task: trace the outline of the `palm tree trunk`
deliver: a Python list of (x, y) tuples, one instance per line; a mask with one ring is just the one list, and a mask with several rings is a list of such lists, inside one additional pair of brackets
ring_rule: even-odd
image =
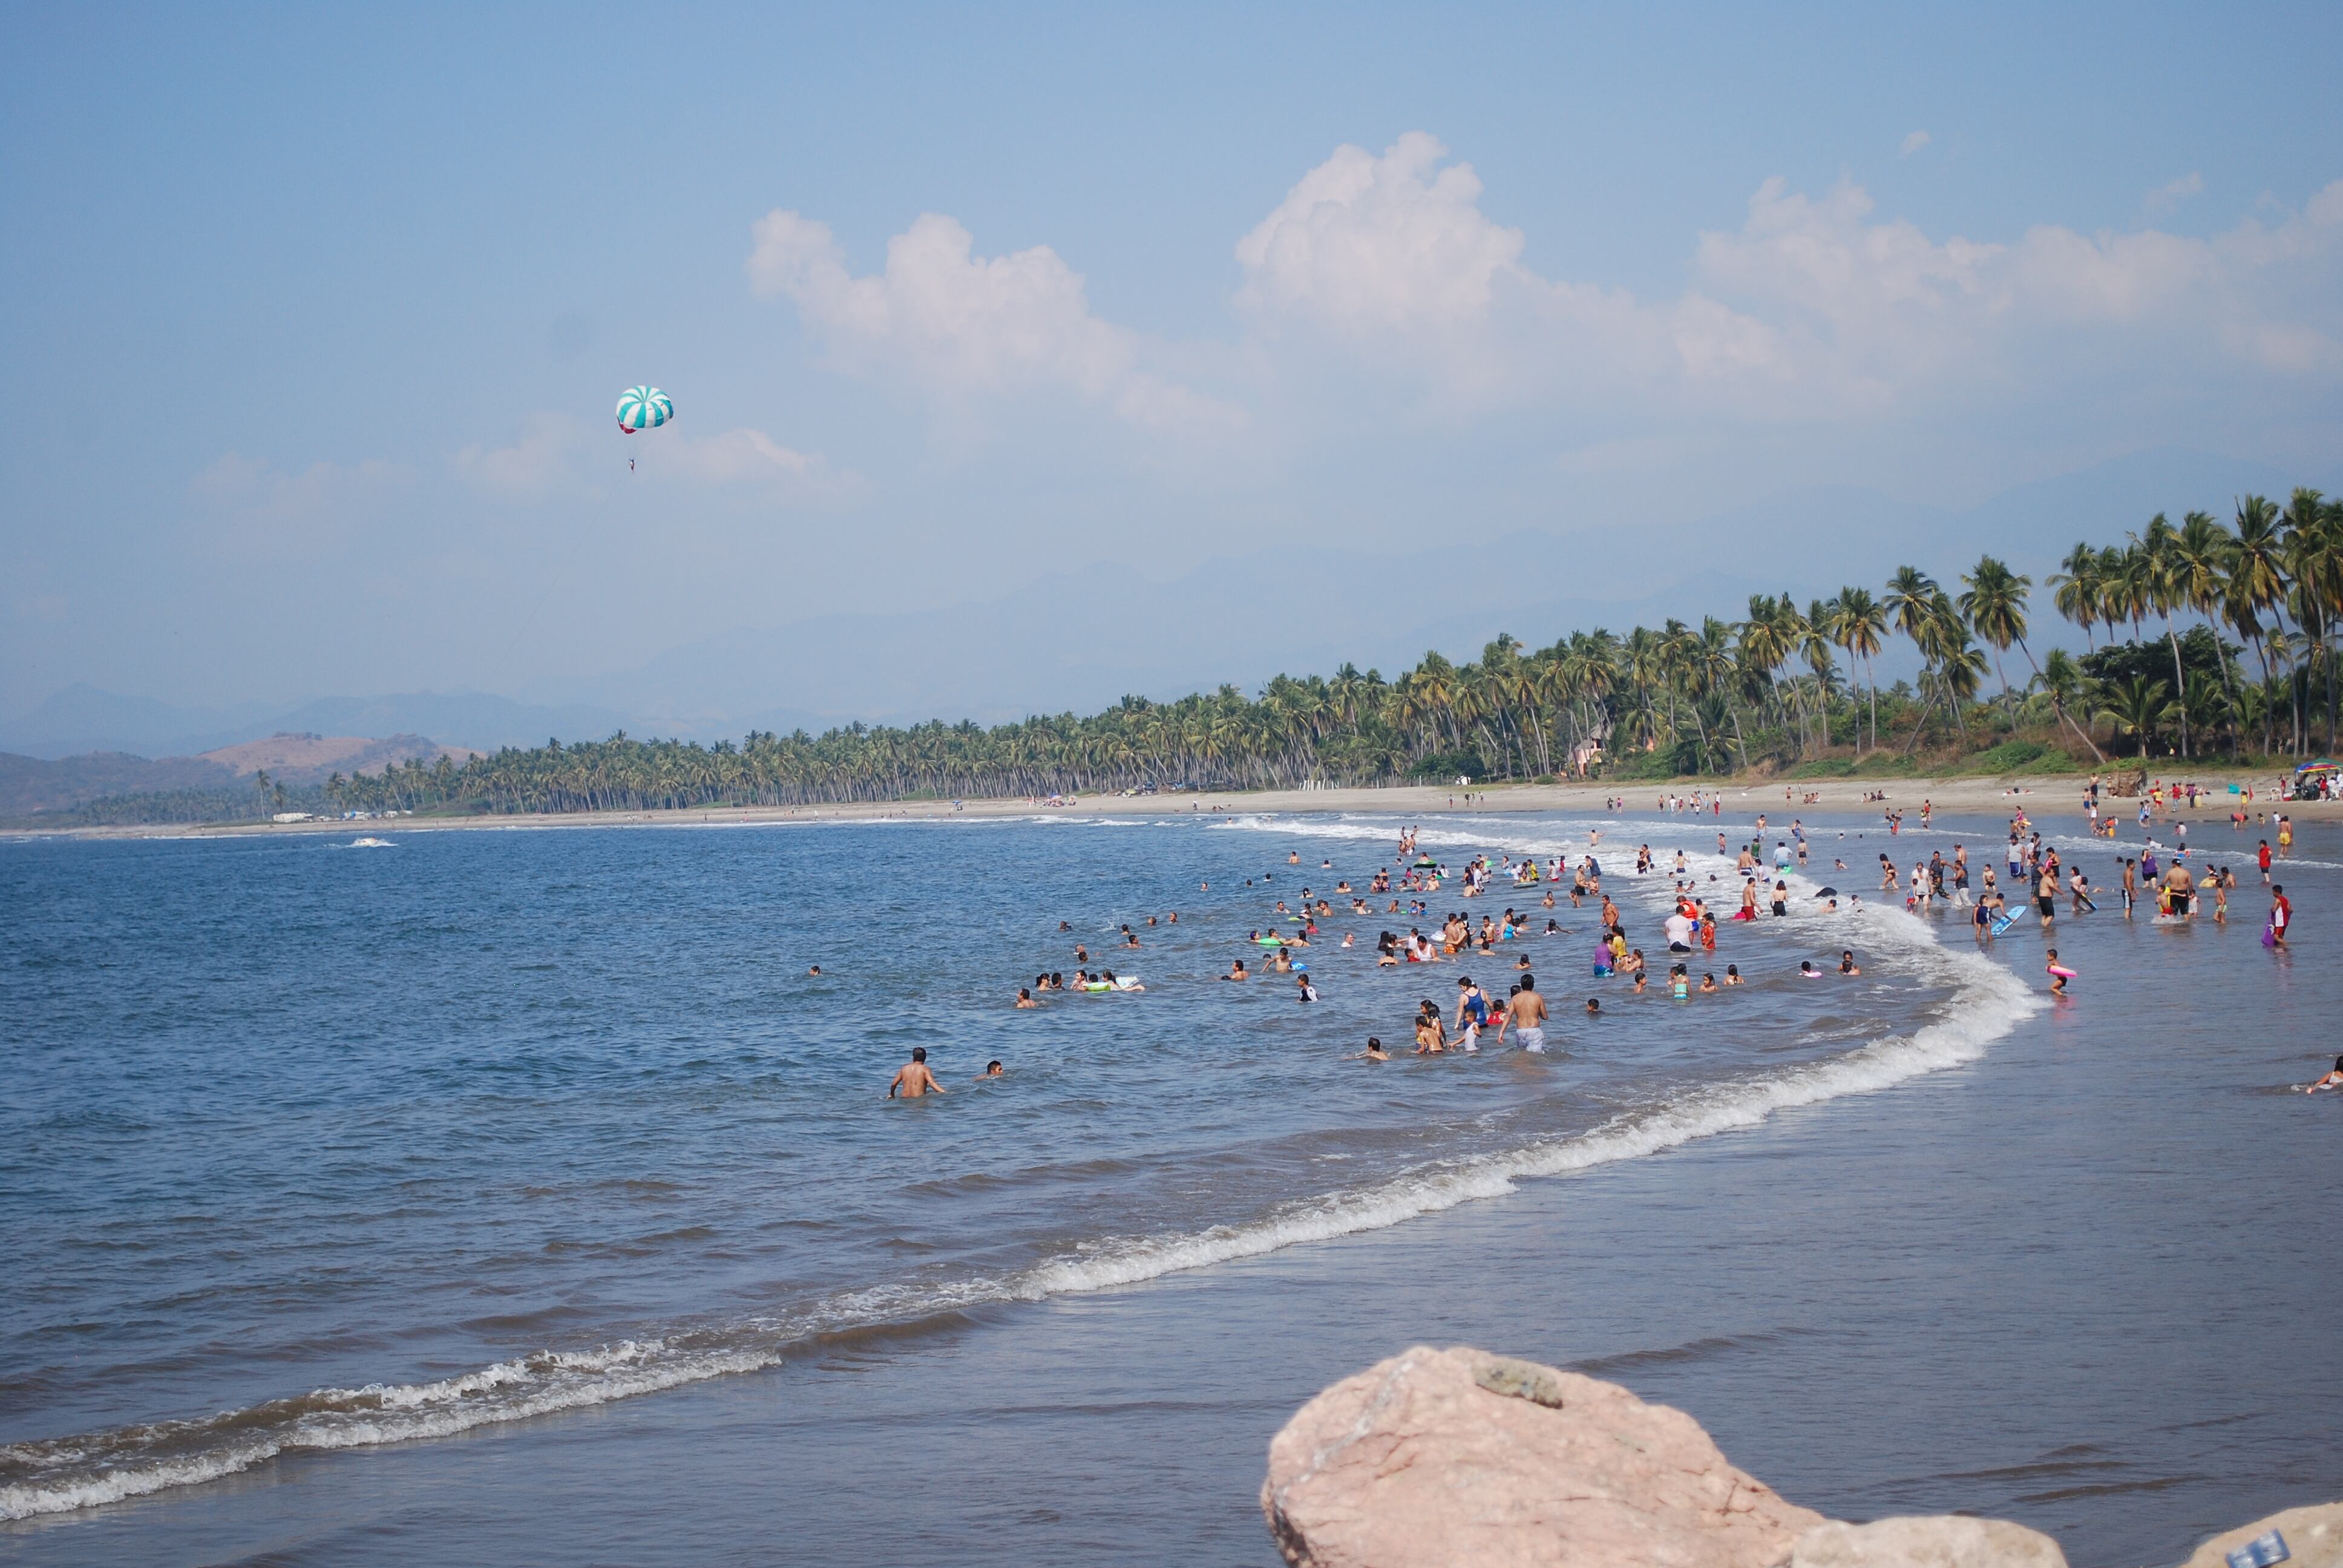
[(1908, 758), (1916, 747), (1917, 742), (1925, 729), (1926, 721), (1935, 702), (1934, 697), (1927, 694), (1928, 672), (1924, 669), (1921, 679), (1924, 700), (1914, 729), (1902, 752), (1903, 756)]
[(2165, 616), (2176, 677), (2174, 691), (2177, 698), (2181, 699), (2179, 712), (2181, 740), (2181, 754), (2185, 759), (2191, 754), (2185, 697), (2185, 678), (2177, 636), (2171, 616), (2167, 611)]
[[(1873, 751), (1876, 750), (1878, 744), (1876, 687), (1875, 673), (1870, 658), (1866, 653), (1865, 659), (1869, 699), (1871, 739), (1870, 747)], [(1863, 749), (1858, 746), (1859, 752)]]
[[(2088, 733), (2077, 724), (2064, 708), (2063, 701), (2054, 691), (2051, 695), (2055, 711), (2062, 721), (2083, 740), (2097, 760), (2103, 766), (2107, 760)], [(2027, 658), (2029, 665), (2037, 678), (2041, 676), (2040, 667), (2031, 654), (2029, 647), (2022, 638), (2017, 639), (2017, 644)]]

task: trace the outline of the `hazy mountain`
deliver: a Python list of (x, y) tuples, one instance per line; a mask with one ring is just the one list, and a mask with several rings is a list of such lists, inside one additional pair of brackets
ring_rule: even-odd
[(270, 729), (347, 736), (420, 736), (454, 747), (490, 751), (505, 746), (534, 747), (557, 735), (566, 740), (606, 739), (617, 729), (637, 728), (632, 717), (591, 704), (536, 705), (483, 692), (436, 693), (426, 692), (367, 698), (330, 697), (309, 699), (281, 713)]
[(196, 756), (287, 733), (349, 737), (421, 737), (445, 746), (490, 751), (503, 746), (540, 746), (548, 738), (604, 739), (618, 729), (641, 729), (633, 717), (587, 704), (534, 705), (485, 693), (418, 693), (366, 698), (327, 697), (278, 705), (246, 705), (216, 709), (181, 708), (146, 698), (123, 696), (77, 683), (60, 691), (28, 713), (0, 724), (0, 748), (35, 758), (55, 759), (107, 751), (146, 757)]
[(29, 711), (0, 723), (0, 749), (45, 759), (93, 753), (123, 752), (144, 758), (168, 755), (186, 756), (249, 737), (241, 732), (256, 724), (265, 735), (274, 707), (250, 702), (216, 709), (184, 709), (149, 698), (116, 694), (75, 682), (55, 694)]
[(266, 739), (209, 751), (197, 759), (225, 768), (236, 778), (247, 778), (265, 770), (272, 779), (290, 786), (323, 782), (334, 774), (380, 773), (385, 768), (419, 759), (428, 766), (447, 755), (459, 766), (478, 753), (470, 749), (444, 747), (420, 735), (404, 734), (383, 739), (320, 736), (313, 733), (280, 733)]
[(1574, 545), (1550, 535), (1524, 534), (1383, 561), (1307, 558), (1209, 566), (1165, 582), (1096, 567), (1040, 581), (1004, 598), (907, 617), (859, 611), (721, 635), (681, 648), (593, 686), (600, 703), (641, 714), (652, 733), (735, 736), (746, 728), (816, 729), (856, 719), (898, 722), (938, 718), (997, 722), (1037, 712), (1095, 710), (1130, 692), (1164, 699), (1230, 681), (1250, 690), (1274, 673), (1327, 673), (1344, 661), (1392, 671), (1417, 661), (1428, 648), (1469, 658), (1502, 630), (1541, 643), (1572, 628), (1604, 624), (1623, 632), (1634, 619), (1737, 609), (1762, 581), (1684, 562), (1650, 589), (1626, 597), (1573, 592)]
[(228, 788), (236, 782), (235, 773), (220, 764), (189, 757), (156, 761), (121, 753), (97, 753), (53, 761), (0, 752), (0, 818), (24, 817), (38, 811), (63, 809), (102, 796)]
[[(1464, 659), (1503, 630), (1540, 647), (1574, 629), (1744, 614), (1750, 592), (1789, 592), (1801, 606), (1851, 582), (1877, 588), (1897, 565), (1914, 563), (1952, 589), (1981, 553), (1996, 554), (2036, 581), (2038, 641), (2056, 642), (2063, 632), (2038, 591), (2076, 539), (2114, 544), (2153, 515), (2202, 508), (2227, 519), (2237, 496), (2336, 478), (2283, 473), (2258, 462), (2198, 453), (2157, 450), (2023, 486), (1961, 511), (1849, 487), (1807, 487), (1665, 528), (1629, 517), (1483, 538), (1463, 519), (1441, 525), (1417, 551), (1378, 557), (1297, 528), (1272, 551), (1156, 578), (1096, 565), (1038, 579), (1007, 597), (938, 608), (902, 610), (880, 603), (765, 628), (739, 628), (670, 649), (634, 668), (546, 689), (535, 704), (482, 692), (315, 698), (296, 704), (191, 709), (74, 685), (0, 729), (0, 746), (43, 759), (105, 749), (154, 756), (201, 753), (289, 731), (350, 737), (413, 736), (478, 749), (604, 738), (616, 730), (703, 740), (850, 722), (1001, 721), (1037, 712), (1092, 711), (1130, 692), (1165, 699), (1228, 681), (1251, 691), (1274, 673), (1328, 673), (1344, 661), (1395, 673), (1432, 648)], [(1898, 644), (1879, 663), (1887, 679), (1912, 665)]]

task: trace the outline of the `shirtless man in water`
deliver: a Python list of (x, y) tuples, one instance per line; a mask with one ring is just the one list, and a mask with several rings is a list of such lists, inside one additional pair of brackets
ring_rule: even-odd
[(1500, 1023), (1499, 1037), (1501, 1044), (1508, 1029), (1513, 1032), (1522, 1049), (1531, 1052), (1544, 1053), (1546, 1045), (1544, 1029), (1548, 1014), (1545, 1000), (1535, 991), (1534, 976), (1524, 974)]
[(940, 1095), (946, 1092), (926, 1064), (925, 1047), (914, 1047), (910, 1062), (900, 1068), (890, 1084), (887, 1097), (891, 1100), (899, 1097), (906, 1099), (920, 1097), (930, 1092)]

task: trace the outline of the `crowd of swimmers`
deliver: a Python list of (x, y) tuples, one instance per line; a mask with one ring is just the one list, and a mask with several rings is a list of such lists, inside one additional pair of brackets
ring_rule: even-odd
[[(1595, 979), (1626, 979), (1642, 997), (1653, 980), (1644, 950), (1631, 944), (1617, 904), (1603, 889), (1595, 829), (1582, 858), (1476, 854), (1456, 871), (1420, 848), (1415, 828), (1401, 832), (1393, 862), (1376, 869), (1363, 891), (1339, 879), (1332, 890), (1354, 918), (1376, 914), (1369, 898), (1390, 899), (1383, 914), (1413, 913), (1433, 929), (1382, 930), (1374, 944), (1377, 969), (1486, 957), (1523, 938), (1570, 935), (1559, 923), (1507, 906), (1501, 916), (1453, 910), (1433, 923), (1425, 899), (1453, 880), (1462, 898), (1478, 898), (1502, 886), (1539, 892), (1543, 910), (1554, 910), (1562, 889), (1574, 910), (1597, 902), (1601, 920), (1590, 966)], [(1899, 867), (1888, 852), (1879, 852), (1880, 891), (1917, 916), (1941, 907), (1966, 910), (1978, 944), (1989, 944), (2029, 907), (2047, 932), (2064, 903), (2070, 918), (2097, 911), (2097, 892), (2082, 869), (2045, 839), (2020, 805), (2008, 823), (2006, 884), (1990, 858), (1976, 868), (1963, 842)], [(1453, 1009), (1422, 1000), (1413, 1023), (1414, 1054), (1478, 1053), (1484, 1039), (1543, 1053), (1550, 1014), (1524, 948), (1512, 965), (1519, 974), (1501, 1001), (1467, 975), (1458, 978)], [(2213, 920), (2224, 925), (2238, 879), (2234, 865), (2189, 866), (2187, 821), (2176, 821), (2171, 849), (2151, 836), (2138, 856), (2117, 858), (2122, 911), (2127, 919), (2147, 899), (2161, 920), (2191, 920), (2209, 900)], [(1675, 1001), (1720, 992), (1744, 983), (1737, 963), (1692, 978), (1691, 962), (1716, 952), (1718, 920), (1681, 849), (1669, 857), (1643, 843), (1633, 857), (1636, 875), (1672, 874), (1675, 901), (1661, 928), (1670, 958), (1664, 990)], [(1741, 884), (1734, 922), (1788, 916), (1790, 873), (1806, 869), (1812, 849), (1803, 822), (1795, 819), (1765, 852), (1767, 819), (1758, 814), (1754, 835), (1735, 850), (1721, 829), (1716, 843)], [(1237, 957), (1219, 980), (1246, 983), (1260, 975), (1292, 975), (1300, 1004), (1319, 1000), (1304, 952), (1324, 935), (1318, 921), (1335, 918), (1334, 899), (1302, 888), (1296, 903), (1273, 902), (1282, 925), (1248, 931), (1257, 969)], [(1129, 994), (1147, 990), (1134, 978), (1091, 967), (1086, 944), (1075, 941), (1074, 976), (1047, 970), (1018, 990), (1015, 1008), (1032, 1010), (1051, 993)], [(2253, 857), (2271, 900), (2262, 941), (2284, 949), (2293, 910), (2270, 869), (2293, 847), (2292, 821), (2271, 812), (2277, 850), (2263, 838)], [(888, 1090), (890, 1099), (941, 1091), (919, 1049)], [(2143, 797), (2143, 822), (2201, 799), (2193, 784)], [(1662, 810), (1721, 814), (1721, 795), (1699, 789), (1661, 799)], [(1799, 979), (1862, 975), (1854, 950), (1843, 949), (1835, 967), (1801, 960)], [(1826, 885), (1815, 894), (1825, 914), (1861, 907), (1862, 896)], [(2046, 949), (2052, 993), (2063, 997), (2075, 974)], [(1388, 1060), (1392, 1053), (1373, 1036), (1353, 1060)], [(2087, 814), (2098, 830), (2100, 780), (2087, 787)], [(1143, 946), (1139, 930), (1122, 923), (1116, 946), (1131, 950)], [(2311, 1088), (2343, 1089), (2343, 1059), (2336, 1072)], [(1901, 809), (1885, 812), (1890, 838), (1900, 836)], [(1602, 1017), (1600, 999), (1587, 998), (1585, 1014)], [(1921, 823), (1932, 825), (1933, 803), (1922, 802)], [(2247, 813), (2236, 810), (2231, 827), (2245, 830)], [(1352, 949), (1356, 933), (1345, 932), (1339, 946)], [(996, 1060), (983, 1077), (1005, 1070)]]

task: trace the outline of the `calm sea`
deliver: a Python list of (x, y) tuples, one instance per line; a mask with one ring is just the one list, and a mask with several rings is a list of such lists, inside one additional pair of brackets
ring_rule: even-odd
[[(1003, 1334), (1158, 1280), (1207, 1312), (1221, 1279), (1235, 1312), (1250, 1270), (1360, 1252), (1378, 1233), (1463, 1236), (1541, 1191), (1665, 1172), (1671, 1154), (1777, 1140), (1814, 1118), (1981, 1086), (2012, 1036), (2058, 1025), (2039, 995), (2040, 938), (2024, 930), (1981, 957), (1962, 928), (1879, 908), (1821, 914), (1818, 884), (1870, 894), (1877, 854), (1949, 846), (1951, 838), (1822, 823), (1792, 920), (1727, 927), (1709, 969), (1736, 962), (1750, 984), (1683, 1005), (1590, 975), (1595, 914), (1505, 886), (1474, 900), (1433, 894), (1433, 913), (1517, 907), (1565, 928), (1459, 965), (1376, 970), (1373, 935), (1429, 920), (1338, 915), (1306, 957), (1321, 1000), (1302, 1005), (1287, 978), (1216, 981), (1275, 908), (1391, 862), (1396, 819), (1021, 821), (388, 833), (380, 848), (315, 837), (0, 845), (0, 1215), (11, 1281), (0, 1302), (0, 1552), (168, 1558), (174, 1509), (219, 1510), (291, 1463), (379, 1469), (503, 1432), (520, 1442), (612, 1408), (698, 1410), (727, 1390), (811, 1384), (846, 1351), (893, 1367), (980, 1322)], [(2278, 1054), (2343, 1015), (2329, 943), (2275, 960), (2254, 940), (2261, 902), (2248, 865), (2233, 932), (2127, 930), (2140, 951), (2085, 961), (2087, 997), (2166, 986), (2190, 1033), (2267, 1025)], [(1637, 943), (1656, 958), (1670, 878), (1628, 876), (1637, 841), (1733, 886), (1710, 819), (1432, 819), (1422, 840), (1453, 867), (1472, 854), (1597, 854)], [(1556, 1009), (1555, 1052), (1370, 1064), (1347, 1060), (1371, 1031), (1401, 1044), (1418, 999), (1452, 1005), (1460, 970), (1503, 995), (1524, 953)], [(1008, 1006), (1038, 970), (1074, 970), (1076, 942), (1147, 991)], [(2324, 1123), (2329, 1191), (2339, 1122), (2270, 1069), (2222, 1091), (2258, 1114)], [(926, 1047), (948, 1096), (890, 1105), (884, 1086), (913, 1045)], [(2339, 885), (2331, 855), (2288, 868), (2308, 914)], [(2132, 1042), (2103, 1027), (2075, 1041), (2120, 1078)], [(1848, 1332), (1843, 1304), (1774, 1328), (1786, 1338)], [(1049, 1554), (1012, 1534), (960, 1552), (1007, 1563)], [(1386, 1352), (1397, 1325), (1383, 1320), (1332, 1374)], [(1905, 1179), (1893, 1151), (1864, 1165), (1868, 1197)], [(1852, 946), (1863, 977), (1799, 980)], [(799, 1560), (853, 1555), (850, 1538), (799, 1541)], [(1419, 1279), (1426, 1322), (1442, 1321), (1449, 1288)], [(1553, 1234), (1542, 1267), (1573, 1269), (1570, 1238)], [(261, 1551), (227, 1529), (216, 1553)]]

